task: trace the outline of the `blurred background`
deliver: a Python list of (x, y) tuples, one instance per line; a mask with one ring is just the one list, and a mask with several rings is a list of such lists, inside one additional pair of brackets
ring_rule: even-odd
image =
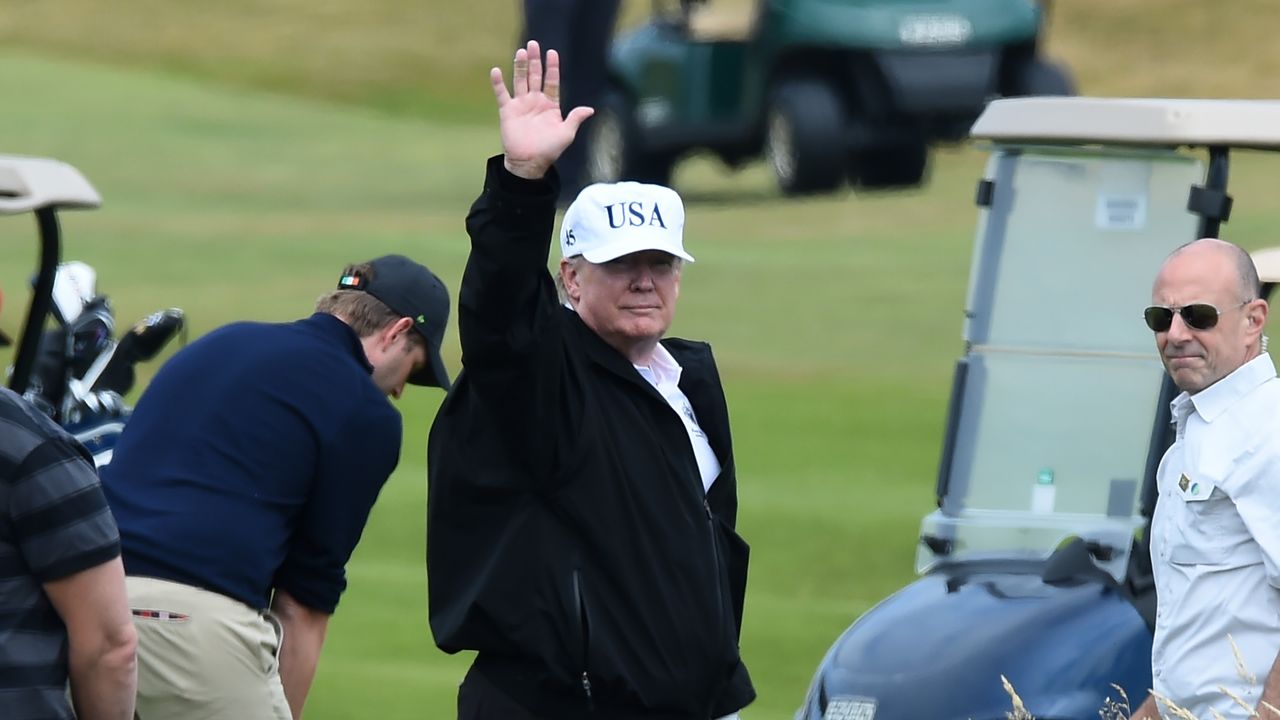
[[(480, 187), (484, 158), (500, 151), (487, 69), (496, 63), (507, 69), (521, 21), (516, 0), (228, 0), (196, 3), (189, 0), (5, 0), (0, 6), (0, 152), (56, 157), (79, 167), (105, 198), (100, 211), (63, 214), (64, 257), (93, 265), (123, 327), (157, 308), (183, 307), (193, 337), (235, 319), (286, 320), (305, 316), (344, 264), (389, 252), (407, 253), (431, 266), (456, 293), (468, 247), (462, 220)], [(741, 492), (740, 531), (754, 547), (742, 645), (761, 697), (743, 716), (755, 720), (790, 718), (827, 646), (858, 614), (911, 579), (919, 519), (930, 510), (951, 370), (957, 355), (974, 220), (973, 191), (984, 157), (972, 149), (952, 146), (937, 153), (928, 185), (904, 192), (783, 199), (762, 162), (732, 173), (708, 158), (692, 157), (676, 166), (675, 181), (690, 205), (686, 240), (699, 262), (687, 270), (674, 334), (711, 340), (722, 368), (734, 426)], [(426, 623), (424, 555), (425, 438), (441, 394), (417, 389), (398, 403), (406, 417), (404, 454), (349, 569), (350, 587), (333, 622), (307, 710), (310, 719), (448, 717), (469, 658), (435, 650)], [(1273, 0), (1067, 0), (1053, 3), (1046, 34), (1047, 55), (1071, 68), (1082, 94), (1109, 96), (1280, 97), (1280, 53), (1274, 42), (1280, 8)], [(1245, 154), (1233, 167), (1234, 214), (1222, 235), (1253, 249), (1279, 243), (1280, 204), (1273, 189), (1280, 158)], [(0, 329), (16, 336), (36, 258), (32, 218), (0, 218)], [(620, 27), (642, 21), (651, 3), (627, 0)], [(461, 366), (452, 321), (444, 356), (453, 373)], [(711, 0), (711, 4), (750, 7), (750, 0)], [(144, 382), (173, 348), (140, 372)]]

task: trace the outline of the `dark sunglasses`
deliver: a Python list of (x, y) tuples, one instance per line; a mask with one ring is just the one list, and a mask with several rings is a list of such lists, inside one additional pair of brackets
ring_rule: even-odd
[[(1194, 330), (1208, 330), (1216, 326), (1222, 311), (1210, 304), (1204, 303), (1196, 303), (1176, 308), (1163, 306), (1151, 306), (1145, 309), (1143, 315), (1147, 326), (1156, 333), (1169, 331), (1174, 314), (1180, 315), (1186, 325)], [(1242, 307), (1246, 302), (1234, 307)]]

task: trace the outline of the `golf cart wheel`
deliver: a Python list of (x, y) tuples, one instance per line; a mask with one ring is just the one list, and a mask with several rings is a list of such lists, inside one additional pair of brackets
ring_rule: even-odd
[(780, 190), (787, 195), (832, 191), (841, 185), (844, 175), (844, 137), (846, 125), (844, 109), (839, 98), (828, 84), (820, 80), (806, 78), (783, 81), (773, 92), (766, 116), (765, 139), (765, 153), (775, 175)]
[(1075, 83), (1068, 71), (1063, 66), (1035, 56), (1019, 69), (1013, 83), (1011, 95), (1034, 96), (1038, 95), (1059, 96), (1073, 96), (1077, 94)]
[(616, 90), (608, 93), (586, 125), (586, 178), (587, 183), (602, 182), (615, 182), (627, 180), (665, 185), (669, 185), (674, 158), (668, 154), (647, 152), (641, 146), (634, 105), (626, 96)]
[(851, 157), (849, 171), (850, 181), (862, 188), (872, 190), (919, 186), (923, 182), (928, 162), (928, 149), (923, 142), (862, 151)]

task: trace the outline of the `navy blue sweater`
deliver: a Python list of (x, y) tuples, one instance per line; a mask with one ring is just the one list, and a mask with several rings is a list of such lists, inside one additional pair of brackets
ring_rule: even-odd
[(353, 330), (333, 316), (320, 313), (290, 324), (236, 323), (211, 332), (179, 352), (162, 367), (138, 403), (102, 478), (106, 497), (119, 525), (126, 573), (164, 579), (219, 592), (256, 608), (267, 608), (272, 588), (282, 588), (306, 606), (332, 613), (345, 587), (345, 566), (360, 537), (377, 494), (397, 464), (401, 440), (401, 417), (371, 378), (371, 367)]

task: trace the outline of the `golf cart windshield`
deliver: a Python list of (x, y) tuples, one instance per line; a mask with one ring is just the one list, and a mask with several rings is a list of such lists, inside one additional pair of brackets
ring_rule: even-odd
[(1139, 511), (1139, 491), (1147, 466), (1164, 371), (1141, 317), (1156, 269), (1170, 251), (1195, 237), (1197, 217), (1186, 210), (1188, 188), (1202, 180), (1203, 168), (1196, 158), (1169, 150), (998, 145), (989, 162), (979, 194), (984, 199), (972, 263), (964, 326), (965, 354), (959, 364), (953, 392), (951, 426), (939, 481), (940, 508), (924, 519), (916, 569), (923, 573), (941, 561), (1046, 557), (1073, 535), (1092, 543), (1100, 566), (1120, 580), (1124, 575), (1134, 534), (1145, 522)]

